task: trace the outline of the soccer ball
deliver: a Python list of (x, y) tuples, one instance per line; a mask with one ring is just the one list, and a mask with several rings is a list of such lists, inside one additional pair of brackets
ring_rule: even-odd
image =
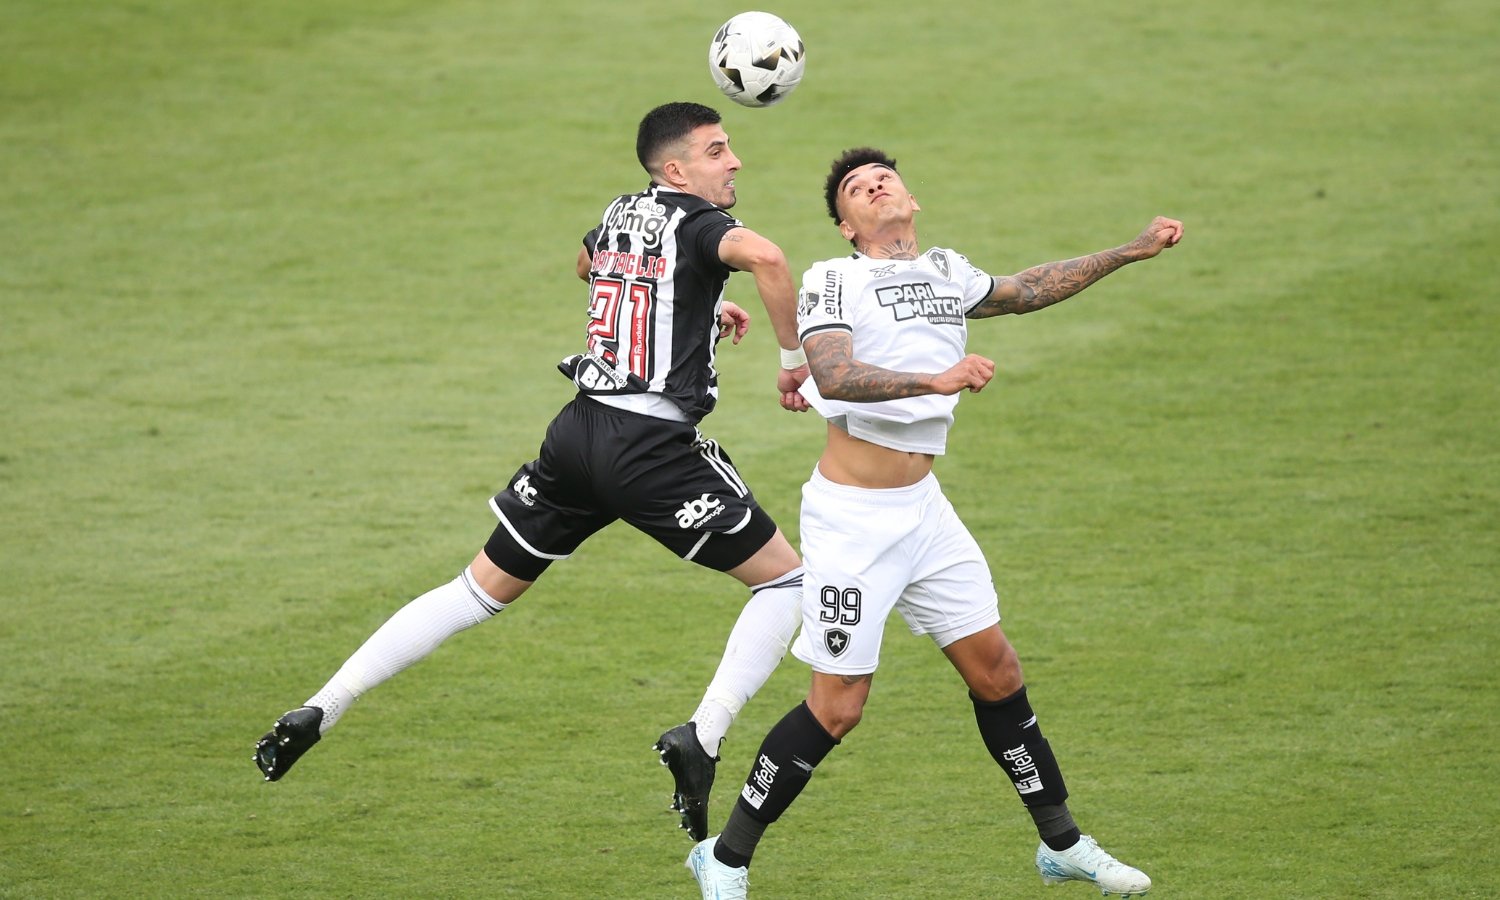
[(805, 63), (804, 45), (796, 31), (782, 19), (770, 13), (753, 11), (736, 15), (717, 30), (709, 46), (709, 67), (715, 83), (724, 94), (735, 102), (748, 107), (767, 107), (780, 102), (797, 86), (803, 75)]

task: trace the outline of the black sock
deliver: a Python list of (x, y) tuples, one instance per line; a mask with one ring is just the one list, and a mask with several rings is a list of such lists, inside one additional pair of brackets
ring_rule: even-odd
[(1006, 774), (1033, 818), (1041, 838), (1052, 849), (1066, 849), (1078, 840), (1079, 832), (1065, 804), (1068, 793), (1055, 757), (1040, 730), (1023, 686), (1015, 693), (998, 701), (983, 701), (971, 696), (979, 729), (987, 749)]
[(1077, 843), (1081, 838), (1081, 832), (1074, 821), (1065, 803), (1032, 807), (1027, 808), (1033, 819), (1040, 837), (1050, 849), (1058, 851), (1065, 850)]
[(786, 714), (768, 733), (761, 746), (741, 794), (715, 846), (714, 857), (729, 866), (747, 866), (766, 827), (777, 820), (801, 792), (811, 778), (813, 770), (839, 742), (828, 734), (804, 702)]

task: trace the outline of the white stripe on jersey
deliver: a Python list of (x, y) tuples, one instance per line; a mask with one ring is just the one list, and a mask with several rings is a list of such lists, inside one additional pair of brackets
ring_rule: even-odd
[[(675, 277), (659, 280), (654, 291), (644, 293), (645, 304), (650, 304), (654, 293), (654, 309), (636, 310), (637, 319), (631, 322), (633, 333), (622, 344), (622, 349), (628, 346), (632, 355), (631, 368), (645, 378), (647, 368), (651, 369), (648, 381), (652, 392), (665, 392), (667, 379), (672, 367), (677, 283)], [(681, 253), (677, 245), (677, 225), (685, 216), (684, 210), (676, 209), (660, 236), (660, 245), (652, 250), (663, 259), (676, 261)], [(633, 331), (637, 326), (644, 330), (644, 335)]]

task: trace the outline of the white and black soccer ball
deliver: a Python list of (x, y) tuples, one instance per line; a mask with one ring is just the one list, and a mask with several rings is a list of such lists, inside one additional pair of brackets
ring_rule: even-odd
[(795, 29), (776, 15), (764, 12), (752, 11), (737, 14), (717, 30), (709, 46), (709, 67), (715, 83), (724, 94), (735, 102), (748, 107), (767, 107), (780, 102), (797, 86), (803, 76), (805, 64), (804, 44)]

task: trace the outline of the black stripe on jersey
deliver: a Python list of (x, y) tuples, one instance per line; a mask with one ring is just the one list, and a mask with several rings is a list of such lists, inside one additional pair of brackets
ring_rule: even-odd
[(846, 324), (838, 323), (831, 323), (823, 325), (812, 327), (801, 333), (800, 338), (804, 341), (811, 336), (822, 332), (833, 331), (840, 331), (852, 334), (852, 327)]
[(966, 317), (972, 318), (972, 312), (981, 304), (993, 296), (996, 289), (997, 279), (991, 275), (991, 288), (986, 294), (963, 309)]

